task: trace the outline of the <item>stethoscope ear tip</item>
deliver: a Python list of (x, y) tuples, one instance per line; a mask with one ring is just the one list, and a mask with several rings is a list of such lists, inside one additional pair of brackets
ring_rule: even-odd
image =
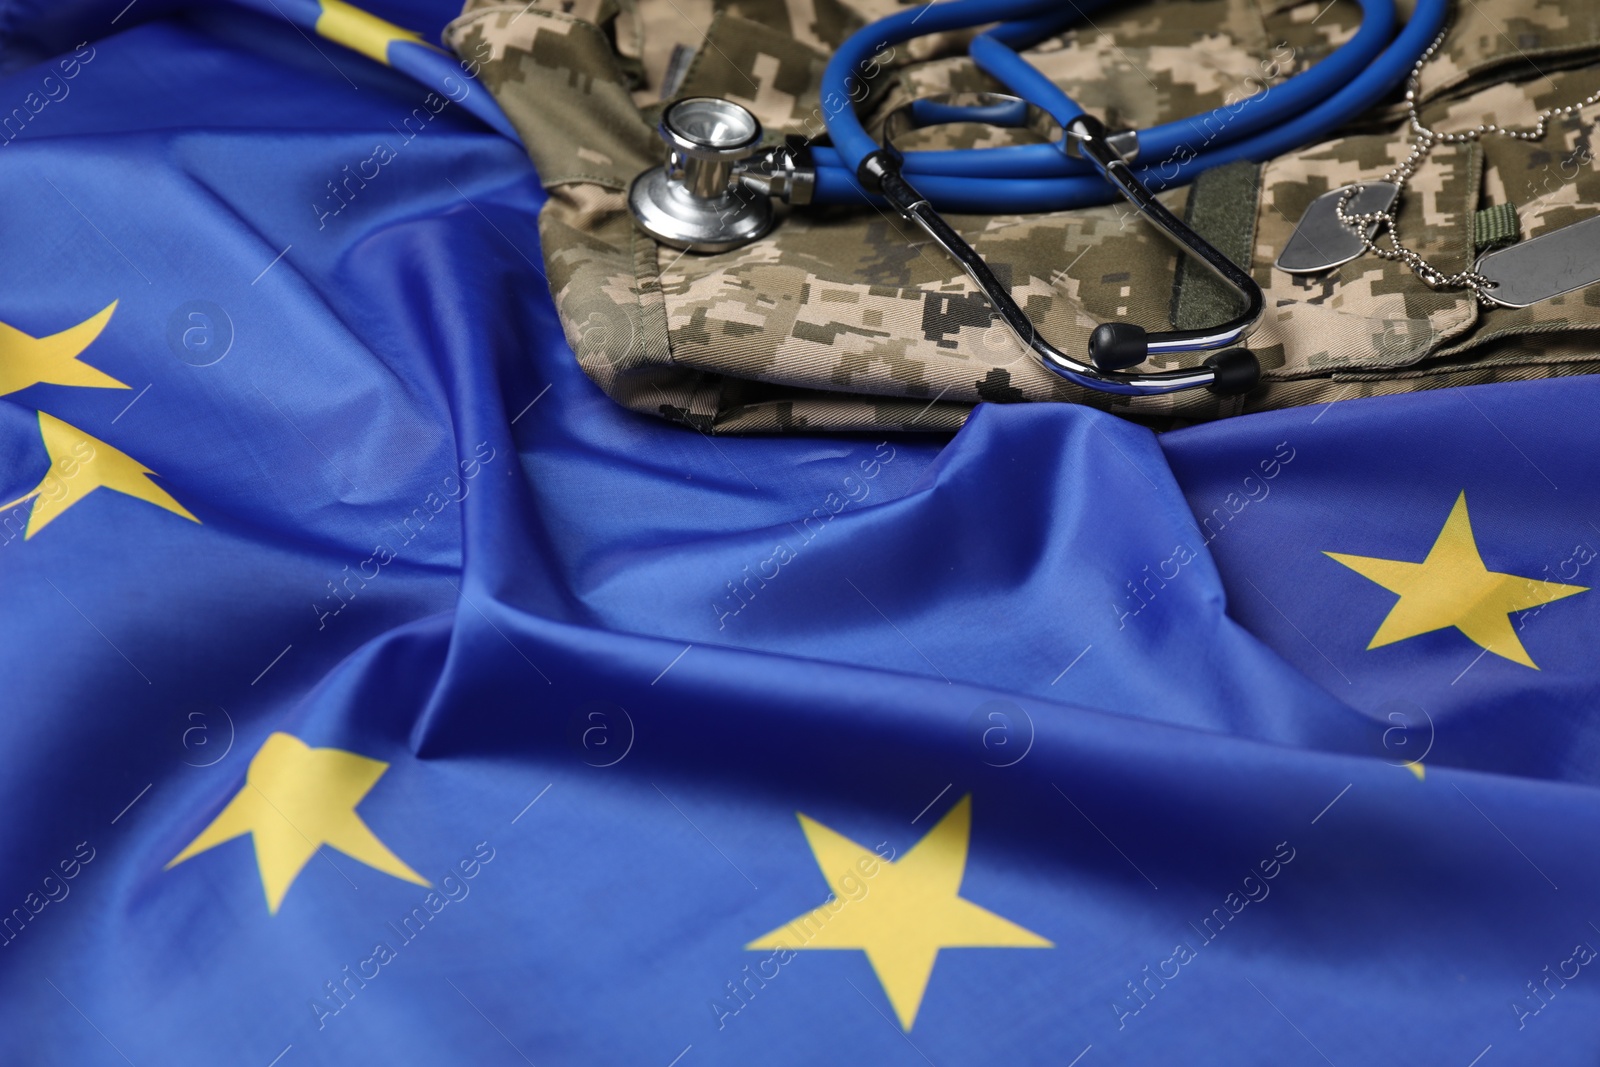
[(1240, 395), (1250, 392), (1260, 382), (1261, 372), (1259, 360), (1253, 353), (1245, 349), (1239, 348), (1224, 351), (1208, 357), (1203, 364), (1214, 373), (1214, 380), (1207, 388), (1215, 394), (1229, 396)]
[[(1087, 347), (1090, 358), (1097, 370), (1107, 372), (1121, 371), (1138, 365), (1149, 357), (1148, 333), (1143, 327), (1129, 323), (1102, 323), (1092, 331)], [(1203, 366), (1211, 372), (1212, 380), (1206, 385), (1209, 390), (1218, 395), (1241, 395), (1254, 389), (1260, 381), (1260, 364), (1256, 356), (1245, 348), (1234, 348), (1213, 354), (1203, 361)]]
[(1144, 362), (1148, 356), (1147, 332), (1143, 327), (1129, 323), (1104, 323), (1097, 326), (1092, 332), (1087, 346), (1090, 359), (1098, 369), (1108, 371), (1124, 370)]

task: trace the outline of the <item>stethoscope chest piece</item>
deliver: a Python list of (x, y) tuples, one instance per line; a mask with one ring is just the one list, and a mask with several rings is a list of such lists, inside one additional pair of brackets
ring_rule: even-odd
[(753, 192), (735, 179), (735, 168), (756, 153), (763, 135), (759, 121), (746, 109), (730, 101), (699, 97), (679, 101), (664, 111), (658, 130), (668, 149), (667, 163), (644, 172), (634, 181), (629, 194), (630, 208), (639, 227), (656, 240), (671, 247), (700, 252), (726, 252), (763, 236), (772, 228), (774, 211), (771, 199)]

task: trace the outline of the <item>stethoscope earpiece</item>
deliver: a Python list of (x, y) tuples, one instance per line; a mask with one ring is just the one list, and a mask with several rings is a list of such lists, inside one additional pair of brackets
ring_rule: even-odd
[(1261, 371), (1259, 359), (1250, 351), (1241, 348), (1228, 350), (1211, 355), (1204, 361), (1204, 365), (1212, 370), (1215, 379), (1207, 388), (1215, 394), (1226, 396), (1244, 395), (1254, 389), (1260, 383)]
[(1148, 334), (1144, 328), (1132, 323), (1105, 323), (1096, 327), (1091, 334), (1087, 347), (1090, 358), (1097, 368), (1108, 371), (1123, 370), (1144, 362), (1148, 355)]

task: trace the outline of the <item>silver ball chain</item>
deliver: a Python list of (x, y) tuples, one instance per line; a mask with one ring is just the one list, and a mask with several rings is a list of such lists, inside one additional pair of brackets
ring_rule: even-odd
[[(1362, 214), (1348, 213), (1347, 206), (1362, 189), (1359, 184), (1346, 189), (1338, 202), (1338, 220), (1361, 236), (1364, 250), (1386, 261), (1403, 263), (1430, 288), (1437, 290), (1470, 288), (1481, 305), (1492, 306), (1496, 302), (1487, 294), (1497, 283), (1469, 269), (1449, 275), (1427, 262), (1420, 254), (1401, 243), (1396, 214), (1405, 186), (1437, 146), (1477, 142), (1490, 133), (1532, 143), (1544, 139), (1551, 119), (1571, 117), (1600, 101), (1600, 90), (1575, 104), (1543, 110), (1532, 128), (1510, 129), (1493, 123), (1481, 124), (1464, 131), (1452, 133), (1435, 131), (1422, 122), (1418, 109), (1421, 73), (1445, 40), (1451, 28), (1447, 23), (1417, 61), (1407, 79), (1405, 97), (1411, 130), (1415, 139), (1408, 157), (1378, 180), (1396, 185), (1396, 198), (1387, 210)], [(1387, 235), (1389, 247), (1379, 247), (1375, 240)], [(1378, 224), (1371, 236), (1367, 236), (1367, 226)]]

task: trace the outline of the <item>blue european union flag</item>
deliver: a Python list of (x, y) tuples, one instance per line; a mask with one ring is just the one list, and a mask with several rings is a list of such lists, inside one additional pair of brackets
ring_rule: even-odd
[[(1589, 1063), (1600, 1040), (1596, 836), (1596, 489), (1592, 378), (1493, 385), (1250, 416), (1164, 434), (1070, 405), (982, 406), (956, 436), (712, 438), (616, 408), (576, 368), (545, 291), (535, 216), (544, 196), (522, 150), (439, 89), (332, 45), (383, 29), (340, 6), (13, 5), (0, 94), (0, 501), (0, 616), (6, 620), (0, 750), (0, 1006), (6, 1063), (33, 1064), (941, 1064)], [(431, 34), (454, 12), (412, 1), (373, 10)], [(331, 7), (344, 39), (315, 31)]]

